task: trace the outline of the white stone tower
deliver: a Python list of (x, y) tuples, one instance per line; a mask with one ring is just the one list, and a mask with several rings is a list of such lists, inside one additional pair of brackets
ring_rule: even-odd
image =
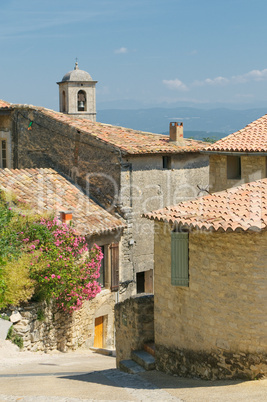
[(76, 116), (76, 117), (87, 118), (93, 121), (96, 121), (96, 107), (95, 86), (97, 82), (93, 80), (89, 73), (78, 68), (78, 62), (76, 62), (73, 70), (64, 75), (61, 82), (56, 82), (59, 86), (59, 104), (60, 112)]

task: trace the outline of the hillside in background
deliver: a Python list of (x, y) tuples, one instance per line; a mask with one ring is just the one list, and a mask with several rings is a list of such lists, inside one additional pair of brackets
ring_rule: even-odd
[(165, 108), (133, 109), (129, 110), (125, 109), (113, 109), (99, 110), (97, 114), (97, 121), (118, 126), (121, 126), (147, 132), (168, 134), (169, 123), (175, 121), (182, 121), (184, 124), (184, 134), (187, 138), (192, 137), (197, 139), (201, 139), (207, 137), (216, 139), (216, 140), (241, 129), (251, 122), (264, 115), (267, 111), (265, 108), (259, 108), (243, 110), (233, 110), (225, 108), (219, 108), (206, 110), (190, 107), (178, 107), (176, 108)]

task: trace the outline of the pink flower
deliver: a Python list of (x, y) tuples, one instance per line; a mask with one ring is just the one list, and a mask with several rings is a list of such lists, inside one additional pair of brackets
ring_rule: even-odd
[(53, 274), (52, 273), (51, 278), (55, 278), (55, 274)]
[(62, 276), (58, 275), (57, 278), (60, 279), (61, 277)]
[(47, 264), (47, 267), (50, 267), (50, 264)]

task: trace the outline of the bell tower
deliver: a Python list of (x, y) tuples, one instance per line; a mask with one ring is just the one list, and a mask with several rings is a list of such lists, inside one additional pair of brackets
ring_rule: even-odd
[(96, 105), (95, 86), (98, 81), (93, 81), (92, 77), (86, 71), (80, 70), (78, 66), (78, 62), (76, 60), (75, 66), (73, 70), (65, 74), (60, 82), (56, 82), (59, 86), (59, 108), (60, 112), (75, 116), (76, 117), (89, 119), (96, 122)]

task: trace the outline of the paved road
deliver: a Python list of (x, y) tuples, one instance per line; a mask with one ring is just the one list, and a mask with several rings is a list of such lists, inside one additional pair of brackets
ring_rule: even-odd
[(73, 353), (59, 353), (51, 355), (45, 354), (40, 355), (34, 354), (18, 360), (19, 364), (15, 366), (10, 357), (10, 364), (0, 364), (0, 401), (47, 402), (68, 402), (111, 401), (183, 401), (187, 402), (196, 401), (219, 401), (250, 401), (267, 401), (267, 380), (247, 382), (213, 382), (179, 378), (154, 371), (144, 373), (140, 375), (128, 375), (115, 369), (115, 358), (101, 355), (88, 351), (80, 351)]

